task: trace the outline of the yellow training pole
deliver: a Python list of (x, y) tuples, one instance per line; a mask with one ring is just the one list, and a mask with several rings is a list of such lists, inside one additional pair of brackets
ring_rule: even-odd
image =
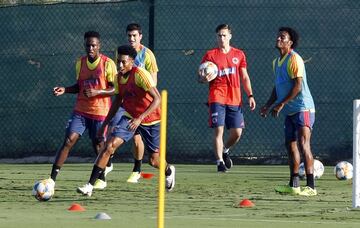
[(159, 185), (158, 194), (158, 228), (164, 228), (164, 222), (165, 200), (165, 171), (166, 149), (166, 138), (167, 116), (167, 92), (168, 91), (164, 90), (161, 93), (161, 112), (160, 133), (160, 156), (159, 177), (159, 182), (158, 187)]

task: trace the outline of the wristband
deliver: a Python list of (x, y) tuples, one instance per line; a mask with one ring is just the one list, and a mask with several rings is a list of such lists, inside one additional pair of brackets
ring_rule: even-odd
[(249, 98), (254, 97), (252, 94), (247, 97)]

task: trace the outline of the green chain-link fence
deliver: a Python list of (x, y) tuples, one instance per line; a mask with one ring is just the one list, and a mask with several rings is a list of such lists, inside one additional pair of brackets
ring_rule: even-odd
[[(159, 90), (166, 89), (169, 93), (168, 116), (168, 160), (172, 162), (190, 162), (199, 163), (214, 160), (212, 149), (212, 130), (207, 127), (207, 86), (196, 82), (196, 70), (204, 53), (215, 45), (215, 28), (218, 24), (227, 23), (233, 27), (232, 45), (243, 49), (247, 54), (248, 68), (258, 109), (253, 113), (245, 106), (246, 128), (240, 142), (231, 152), (235, 158), (258, 162), (272, 162), (287, 156), (283, 143), (283, 119), (262, 119), (257, 112), (270, 95), (273, 84), (271, 62), (278, 54), (274, 47), (278, 26), (289, 26), (297, 29), (301, 37), (300, 44), (297, 50), (306, 62), (308, 82), (316, 104), (316, 119), (312, 140), (313, 153), (323, 161), (334, 162), (341, 159), (350, 158), (352, 154), (352, 101), (357, 98), (360, 91), (359, 77), (360, 59), (360, 2), (356, 0), (341, 1), (279, 0), (272, 1), (252, 0), (218, 0), (178, 1), (172, 0), (134, 1), (22, 1), (0, 1), (0, 45), (1, 87), (0, 124), (0, 158), (19, 158), (31, 156), (52, 156), (62, 143), (66, 123), (75, 102), (75, 96), (70, 94), (59, 97), (52, 96), (52, 88), (57, 85), (72, 85), (75, 81), (75, 59), (83, 53), (83, 33), (88, 30), (98, 30), (102, 36), (102, 52), (112, 57), (117, 46), (127, 42), (125, 30), (127, 23), (138, 22), (143, 26), (143, 43), (153, 49), (159, 65)], [(94, 156), (86, 134), (71, 153), (75, 156)], [(126, 146), (118, 151), (117, 159), (131, 159), (130, 146)], [(61, 4), (37, 4), (41, 2)]]

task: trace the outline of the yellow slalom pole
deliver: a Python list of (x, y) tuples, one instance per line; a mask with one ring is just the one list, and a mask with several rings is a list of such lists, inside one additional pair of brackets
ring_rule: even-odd
[(166, 150), (166, 138), (167, 116), (167, 92), (168, 91), (164, 90), (161, 93), (161, 112), (160, 133), (160, 155), (159, 176), (159, 180), (158, 187), (159, 185), (158, 194), (158, 228), (164, 228), (164, 222), (165, 200), (165, 172)]

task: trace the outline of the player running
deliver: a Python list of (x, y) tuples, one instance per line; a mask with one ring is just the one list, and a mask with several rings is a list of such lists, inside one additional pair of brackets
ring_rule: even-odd
[[(141, 44), (142, 36), (142, 29), (140, 25), (136, 23), (132, 23), (127, 25), (126, 30), (128, 41), (131, 46), (137, 51), (137, 55), (134, 61), (134, 65), (143, 68), (148, 71), (151, 75), (156, 87), (157, 81), (157, 76), (158, 68), (156, 60), (154, 55), (152, 51), (148, 48)], [(135, 133), (133, 143), (134, 141), (133, 148), (134, 164), (132, 172), (126, 182), (133, 183), (137, 183), (141, 177), (141, 169), (142, 161), (144, 154), (144, 144), (140, 135), (141, 134)], [(120, 119), (124, 112), (123, 108), (121, 106), (116, 114), (109, 124), (110, 129), (116, 126), (117, 123)]]
[[(55, 87), (52, 93), (56, 96), (60, 96), (66, 93), (78, 94), (74, 109), (72, 115), (69, 120), (66, 129), (66, 135), (63, 143), (56, 155), (51, 171), (50, 178), (55, 184), (56, 178), (70, 151), (82, 135), (87, 128), (94, 150), (98, 154), (104, 145), (105, 136), (101, 135), (97, 135), (97, 131), (101, 126), (107, 115), (111, 105), (111, 101), (110, 96), (114, 95), (116, 83), (114, 83), (117, 72), (115, 63), (108, 57), (100, 53), (101, 42), (99, 33), (95, 31), (89, 31), (84, 34), (84, 47), (87, 55), (78, 59), (76, 63), (76, 75), (77, 81), (74, 85), (67, 87)], [(102, 188), (106, 187), (105, 175), (111, 170), (107, 169), (103, 174), (99, 176), (95, 184), (95, 188)]]
[[(137, 53), (135, 49), (129, 45), (124, 45), (117, 48), (118, 57), (117, 62), (119, 74), (118, 82), (119, 88), (119, 94), (117, 95), (108, 115), (98, 133), (100, 136), (105, 131), (110, 121), (114, 116), (120, 106), (126, 111), (111, 132), (111, 136), (107, 141), (105, 147), (98, 156), (96, 160), (88, 183), (76, 190), (86, 196), (92, 196), (93, 187), (96, 180), (103, 172), (109, 159), (114, 153), (117, 148), (122, 146), (126, 142), (130, 140), (136, 133), (140, 133), (144, 142), (145, 146), (149, 153), (149, 164), (156, 168), (159, 168), (159, 154), (160, 132), (160, 107), (161, 97), (149, 72), (140, 67), (133, 66)], [(175, 166), (167, 164), (165, 172), (166, 180), (166, 187), (167, 191), (173, 190), (175, 183)]]

